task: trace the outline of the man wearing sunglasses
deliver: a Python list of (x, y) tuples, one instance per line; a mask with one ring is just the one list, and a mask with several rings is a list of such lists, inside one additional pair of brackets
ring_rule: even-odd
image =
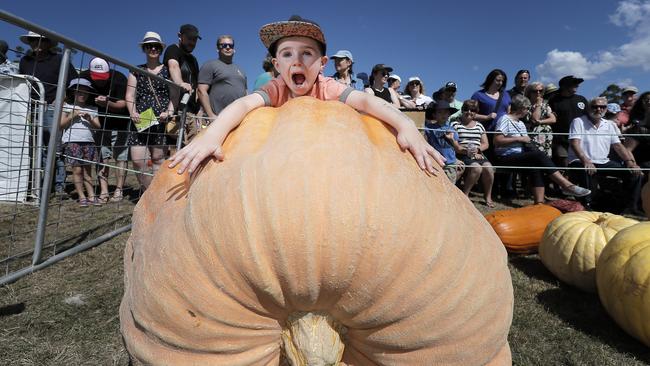
[(233, 57), (235, 53), (235, 45), (233, 37), (229, 35), (221, 35), (217, 41), (218, 59), (209, 61), (200, 68), (198, 80), (198, 95), (199, 101), (204, 111), (210, 119), (214, 119), (224, 108), (235, 100), (247, 94), (247, 80), (245, 75), (238, 65), (233, 63)]
[[(636, 206), (639, 199), (641, 184), (642, 173), (633, 156), (621, 143), (618, 136), (618, 132), (613, 122), (604, 118), (607, 108), (607, 99), (603, 97), (596, 97), (589, 103), (586, 115), (574, 119), (570, 126), (569, 137), (570, 145), (568, 153), (569, 167), (584, 168), (584, 170), (571, 170), (572, 181), (581, 186), (597, 192), (597, 177), (614, 176), (622, 178), (625, 186), (620, 191), (625, 193), (625, 210), (629, 213), (636, 213), (640, 210)], [(612, 148), (624, 162), (624, 167), (620, 163), (608, 159)], [(593, 193), (585, 197), (586, 206), (591, 206)], [(606, 170), (610, 168), (622, 168), (627, 166), (628, 170)], [(602, 209), (610, 210), (612, 207), (603, 207)]]

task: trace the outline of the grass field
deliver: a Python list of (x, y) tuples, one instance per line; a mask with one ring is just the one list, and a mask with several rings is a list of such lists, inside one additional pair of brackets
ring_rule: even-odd
[[(129, 234), (125, 233), (100, 246), (70, 258), (0, 289), (0, 365), (128, 365), (128, 358), (120, 339), (118, 311), (123, 289), (122, 277), (123, 273), (122, 253)], [(596, 295), (585, 293), (560, 283), (543, 266), (537, 255), (510, 256), (509, 263), (515, 294), (514, 318), (509, 337), (513, 355), (513, 363), (519, 365), (650, 365), (650, 349), (626, 334), (609, 318)], [(486, 207), (476, 202), (477, 208), (485, 213)]]

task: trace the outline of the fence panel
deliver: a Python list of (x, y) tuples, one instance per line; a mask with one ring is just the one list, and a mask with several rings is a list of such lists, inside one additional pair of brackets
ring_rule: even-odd
[[(159, 165), (176, 145), (176, 141), (166, 135), (163, 124), (139, 134), (126, 109), (126, 76), (132, 73), (170, 93), (170, 97), (178, 96), (178, 87), (170, 81), (7, 13), (0, 10), (0, 19), (53, 40), (55, 44), (48, 44), (44, 38), (37, 38), (31, 48), (37, 49), (44, 44), (48, 46), (47, 58), (29, 52), (20, 56), (29, 60), (19, 74), (0, 75), (0, 285), (12, 282), (27, 274), (106, 241), (130, 229), (131, 216), (134, 206)], [(101, 57), (110, 69), (109, 77), (94, 78), (88, 67), (94, 57)], [(78, 81), (71, 87), (70, 82), (80, 76), (89, 81)], [(58, 70), (58, 78), (52, 78), (53, 70)], [(143, 89), (130, 93), (136, 96)]]

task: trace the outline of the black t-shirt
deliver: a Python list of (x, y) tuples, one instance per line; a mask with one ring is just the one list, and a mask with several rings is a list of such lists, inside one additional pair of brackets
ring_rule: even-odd
[(382, 99), (383, 99), (389, 103), (392, 104), (392, 98), (390, 93), (389, 88), (385, 88), (381, 91), (376, 90), (378, 89), (372, 88), (374, 95)]
[(169, 69), (168, 61), (172, 59), (176, 60), (178, 63), (180, 68), (182, 80), (190, 84), (194, 91), (190, 98), (190, 102), (188, 102), (188, 111), (195, 113), (198, 109), (198, 103), (193, 103), (196, 99), (196, 91), (198, 84), (199, 65), (195, 57), (190, 53), (186, 52), (176, 44), (172, 44), (166, 48), (163, 58), (163, 62)]
[(121, 100), (125, 100), (125, 96), (127, 85), (127, 79), (125, 75), (118, 71), (110, 70), (109, 75), (109, 79), (104, 83), (99, 82), (92, 80), (89, 70), (84, 70), (79, 75), (80, 78), (84, 78), (90, 81), (95, 91), (93, 95), (90, 99), (90, 104), (96, 106), (100, 115), (100, 120), (103, 129), (112, 130), (126, 130), (129, 120), (128, 118), (110, 117), (102, 117), (103, 115), (130, 116), (126, 108), (120, 111), (109, 111), (107, 106), (100, 106), (95, 104), (94, 98), (97, 96), (107, 96), (110, 101), (115, 102)]
[[(62, 55), (53, 52), (49, 52), (43, 59), (38, 60), (30, 53), (22, 57), (19, 63), (19, 74), (34, 76), (40, 80), (44, 87), (46, 103), (53, 103), (56, 97), (56, 94), (60, 65), (61, 67)], [(77, 70), (70, 64), (68, 68), (68, 73), (66, 83), (66, 88), (69, 81), (77, 77)], [(33, 87), (32, 95), (32, 99), (39, 100), (38, 89)]]
[[(569, 132), (570, 125), (573, 120), (586, 114), (586, 110), (588, 103), (585, 97), (576, 94), (568, 97), (556, 94), (549, 101), (549, 105), (557, 117), (557, 121), (552, 126), (554, 132), (567, 133)], [(558, 135), (557, 138), (568, 141), (568, 136), (564, 135)]]

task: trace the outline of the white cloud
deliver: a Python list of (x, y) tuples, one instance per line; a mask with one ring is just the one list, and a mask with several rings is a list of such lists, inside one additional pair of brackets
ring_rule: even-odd
[(650, 71), (650, 0), (626, 0), (620, 2), (614, 14), (609, 16), (609, 20), (616, 26), (629, 28), (631, 32), (630, 41), (609, 51), (601, 51), (589, 59), (578, 51), (563, 51), (555, 49), (547, 53), (545, 62), (536, 66), (536, 70), (544, 82), (559, 80), (562, 76), (572, 74), (587, 79), (593, 79), (612, 69), (620, 67), (640, 67), (645, 71)]

